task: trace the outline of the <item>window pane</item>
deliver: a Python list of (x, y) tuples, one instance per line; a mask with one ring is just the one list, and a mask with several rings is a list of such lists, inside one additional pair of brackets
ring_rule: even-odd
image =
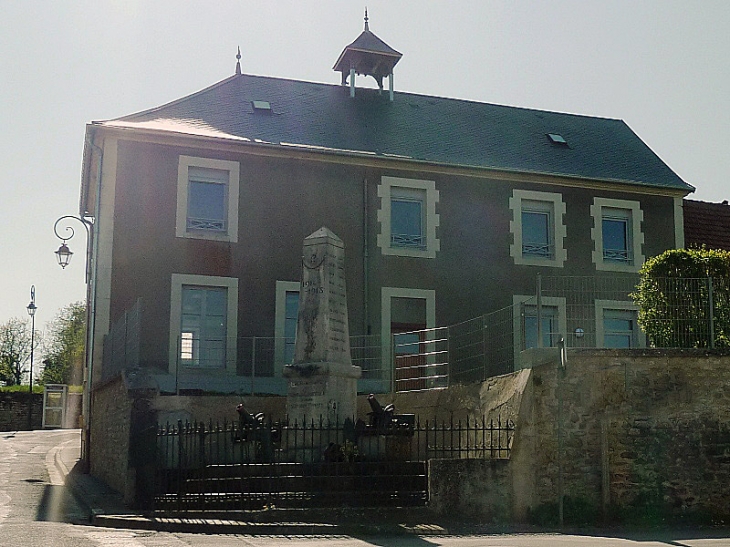
[(550, 221), (549, 214), (545, 212), (522, 211), (522, 250), (523, 254), (542, 257), (551, 257), (552, 255), (549, 236), (550, 232)]
[(629, 252), (628, 223), (627, 219), (620, 219), (604, 218), (602, 221), (602, 230), (604, 259), (612, 261), (627, 262), (630, 260)]
[[(552, 347), (556, 345), (559, 334), (558, 332), (557, 308), (548, 306), (542, 307), (542, 323), (543, 347)], [(524, 349), (538, 347), (537, 318), (537, 309), (533, 306), (525, 307), (525, 315), (524, 322), (525, 324)]]
[(196, 345), (198, 341), (196, 337), (194, 332), (181, 332), (181, 358), (186, 361), (191, 361), (197, 359), (197, 350)]
[(394, 335), (395, 353), (397, 355), (419, 354), (419, 348), (420, 338), (419, 333), (400, 333)]
[(628, 348), (635, 347), (636, 343), (636, 331), (635, 312), (628, 310), (622, 310), (606, 309), (604, 312), (603, 324), (604, 332), (604, 343), (607, 348)]
[(422, 219), (422, 201), (398, 198), (391, 199), (391, 241), (394, 246), (423, 248)]
[(191, 180), (189, 188), (188, 207), (188, 229), (202, 230), (225, 231), (227, 214), (226, 207), (226, 185), (218, 183), (206, 182)]
[(226, 353), (227, 321), (227, 289), (215, 287), (202, 287), (184, 286), (182, 290), (181, 349), (181, 357), (188, 365), (221, 368), (225, 367)]

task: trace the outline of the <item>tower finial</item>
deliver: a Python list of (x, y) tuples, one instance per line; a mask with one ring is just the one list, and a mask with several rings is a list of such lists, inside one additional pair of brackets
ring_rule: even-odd
[(238, 49), (236, 57), (237, 60), (235, 72), (236, 75), (241, 75), (241, 66), (240, 61), (241, 57), (240, 46), (238, 46)]
[(368, 16), (368, 11), (366, 6), (365, 8), (364, 26), (364, 30), (366, 31), (369, 31)]

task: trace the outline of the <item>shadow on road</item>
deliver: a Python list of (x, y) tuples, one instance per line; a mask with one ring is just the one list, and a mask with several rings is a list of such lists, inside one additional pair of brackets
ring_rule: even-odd
[(80, 508), (68, 486), (45, 485), (43, 493), (36, 512), (36, 520), (40, 521), (74, 523), (81, 521), (85, 521), (89, 518)]

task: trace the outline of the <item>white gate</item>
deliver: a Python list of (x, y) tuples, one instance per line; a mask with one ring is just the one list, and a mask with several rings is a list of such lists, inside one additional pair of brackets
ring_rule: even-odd
[(64, 424), (65, 420), (67, 402), (68, 386), (64, 384), (47, 384), (44, 390), (42, 428), (62, 428)]

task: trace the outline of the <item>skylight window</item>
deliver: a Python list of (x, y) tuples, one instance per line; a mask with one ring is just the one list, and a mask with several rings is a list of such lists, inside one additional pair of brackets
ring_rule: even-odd
[(252, 101), (252, 106), (255, 112), (256, 111), (266, 111), (270, 112), (271, 110), (271, 104), (267, 101), (256, 100)]
[(555, 144), (565, 146), (568, 144), (566, 140), (562, 135), (555, 133), (548, 133), (547, 136), (552, 143)]

